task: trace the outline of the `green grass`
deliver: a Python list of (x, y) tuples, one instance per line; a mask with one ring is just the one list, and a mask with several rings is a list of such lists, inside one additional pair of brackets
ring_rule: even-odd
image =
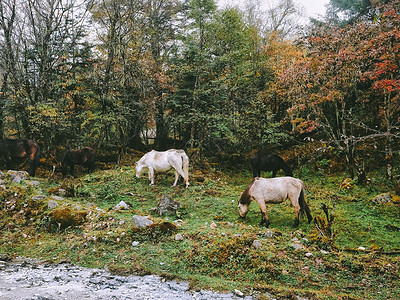
[[(107, 170), (99, 170), (91, 174), (64, 181), (59, 177), (54, 180), (40, 179), (42, 193), (49, 196), (60, 187), (70, 189), (72, 197), (66, 197), (62, 204), (76, 210), (88, 212), (85, 223), (61, 230), (53, 223), (51, 210), (32, 202), (31, 195), (39, 192), (24, 185), (11, 185), (10, 189), (1, 193), (0, 253), (28, 256), (56, 262), (66, 260), (87, 267), (107, 268), (113, 272), (121, 274), (144, 274), (153, 273), (170, 278), (177, 278), (189, 281), (192, 288), (210, 288), (218, 290), (229, 290), (238, 289), (263, 299), (265, 291), (281, 298), (290, 298), (296, 295), (316, 299), (400, 299), (399, 264), (400, 234), (392, 228), (400, 227), (399, 215), (400, 211), (399, 204), (377, 204), (370, 201), (374, 196), (391, 190), (391, 185), (384, 180), (374, 179), (370, 185), (364, 187), (352, 182), (350, 187), (343, 189), (340, 185), (346, 175), (330, 176), (322, 173), (314, 174), (305, 168), (294, 175), (304, 181), (307, 199), (313, 216), (325, 221), (325, 215), (321, 208), (324, 203), (335, 216), (332, 228), (332, 236), (327, 236), (327, 232), (302, 218), (298, 228), (294, 228), (294, 210), (288, 201), (284, 203), (267, 207), (271, 224), (269, 229), (259, 226), (261, 218), (257, 203), (252, 203), (250, 212), (244, 220), (238, 217), (237, 200), (251, 179), (250, 173), (224, 172), (214, 169), (203, 175), (192, 170), (191, 186), (185, 190), (183, 183), (172, 189), (173, 174), (156, 174), (156, 186), (150, 186), (146, 175), (137, 180), (132, 166), (112, 166)], [(162, 195), (167, 195), (180, 202), (182, 206), (177, 216), (161, 217), (150, 214), (151, 208), (156, 207)], [(139, 231), (132, 226), (132, 218), (135, 214), (150, 215), (156, 224), (179, 221), (180, 226), (165, 228), (161, 226)], [(128, 202), (133, 206), (129, 211), (115, 211), (111, 209), (122, 200)], [(292, 245), (295, 238), (303, 245), (303, 249), (296, 250)], [(177, 242), (174, 238), (177, 233), (184, 235), (184, 240)], [(253, 240), (260, 240), (262, 247), (257, 248), (253, 246)], [(138, 241), (140, 245), (132, 246), (133, 241)], [(364, 252), (357, 249), (364, 246)], [(310, 258), (305, 253), (313, 253)]]

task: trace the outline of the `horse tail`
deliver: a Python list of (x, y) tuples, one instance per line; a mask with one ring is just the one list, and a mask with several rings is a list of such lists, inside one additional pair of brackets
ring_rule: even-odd
[(299, 200), (300, 210), (301, 212), (305, 212), (307, 216), (308, 220), (308, 222), (309, 224), (312, 220), (313, 219), (308, 205), (307, 204), (306, 200), (305, 202), (304, 190), (302, 186), (302, 188), (299, 196)]
[(182, 167), (184, 174), (185, 175), (184, 180), (188, 186), (188, 181), (189, 173), (188, 175), (189, 169), (189, 159), (185, 152), (184, 151), (180, 152), (180, 153), (182, 160)]
[(245, 205), (250, 203), (251, 201), (250, 189), (253, 185), (256, 179), (257, 178), (253, 178), (252, 180), (245, 190), (242, 194), (239, 200), (240, 205), (241, 204), (245, 204)]

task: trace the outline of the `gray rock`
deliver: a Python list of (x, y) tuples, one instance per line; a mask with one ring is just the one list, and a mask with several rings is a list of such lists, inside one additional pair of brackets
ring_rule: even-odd
[(4, 178), (4, 174), (1, 170), (0, 173), (0, 179)]
[(44, 195), (38, 195), (34, 196), (30, 199), (33, 201), (41, 201), (46, 199), (47, 197)]
[(262, 243), (258, 240), (254, 240), (252, 246), (253, 244), (253, 247), (257, 248), (255, 249), (260, 249), (262, 247)]
[(389, 193), (384, 193), (379, 195), (378, 195), (373, 198), (372, 201), (373, 202), (376, 204), (384, 204), (391, 203), (392, 201), (392, 195)]
[(56, 207), (60, 205), (59, 204), (53, 200), (49, 200), (48, 204), (48, 208), (51, 209)]
[(65, 199), (64, 198), (60, 196), (52, 195), (51, 198), (52, 200), (57, 201), (64, 201)]
[(176, 215), (176, 211), (181, 207), (180, 203), (167, 196), (163, 195), (160, 200), (156, 208), (152, 208), (151, 210), (157, 213), (161, 216), (165, 215), (169, 215), (173, 216)]
[(115, 210), (128, 210), (130, 209), (130, 205), (123, 201), (119, 201), (121, 202), (119, 203), (115, 206), (112, 208)]
[(40, 185), (40, 182), (36, 180), (30, 180), (26, 182), (27, 184), (27, 185), (36, 187)]
[(184, 236), (181, 234), (176, 234), (175, 237), (176, 242), (177, 241), (184, 240)]
[(295, 250), (303, 249), (303, 246), (299, 243), (292, 243), (292, 247), (296, 249)]
[(134, 225), (137, 227), (142, 228), (150, 225), (153, 224), (153, 221), (148, 219), (148, 218), (138, 215), (134, 215), (133, 218)]
[(29, 176), (28, 172), (24, 171), (20, 171), (8, 170), (7, 173), (8, 177), (10, 177), (10, 180), (13, 182), (19, 183), (23, 180), (25, 180), (29, 178)]

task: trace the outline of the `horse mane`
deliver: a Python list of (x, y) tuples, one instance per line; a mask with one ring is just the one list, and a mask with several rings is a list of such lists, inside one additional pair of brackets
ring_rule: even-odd
[(256, 179), (257, 178), (253, 178), (252, 180), (245, 190), (242, 194), (239, 200), (239, 203), (242, 204), (249, 204), (251, 201), (250, 189), (253, 185)]

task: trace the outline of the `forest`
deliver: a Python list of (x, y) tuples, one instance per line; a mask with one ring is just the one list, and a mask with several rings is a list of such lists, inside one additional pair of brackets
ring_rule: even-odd
[[(28, 168), (26, 162), (16, 162), (12, 171), (0, 160), (0, 273), (9, 271), (15, 259), (19, 259), (13, 270), (26, 267), (25, 258), (37, 260), (36, 268), (67, 265), (101, 269), (116, 276), (159, 274), (167, 284), (170, 280), (187, 281), (189, 293), (205, 289), (253, 299), (400, 299), (400, 179), (399, 175), (400, 145), (400, 2), (387, 0), (330, 0), (325, 15), (303, 22), (301, 1), (279, 0), (267, 9), (263, 1), (245, 1), (239, 6), (222, 6), (214, 0), (0, 0), (0, 146), (7, 139), (32, 139), (40, 145), (40, 164), (36, 173), (17, 172)], [(267, 206), (268, 215), (260, 216), (259, 205), (239, 202), (254, 176), (250, 167), (250, 158), (258, 152), (280, 155), (291, 169), (290, 174), (302, 181), (301, 197), (308, 205), (311, 215), (299, 216), (290, 202)], [(171, 186), (174, 174), (156, 172), (153, 186), (145, 174), (138, 178), (137, 162), (146, 151), (182, 148), (189, 157), (188, 182)], [(60, 168), (62, 155), (83, 150), (94, 160), (76, 168), (74, 176)], [(12, 294), (11, 285), (0, 280), (0, 295)], [(174, 210), (161, 213), (163, 198), (175, 204)], [(57, 297), (71, 298), (65, 289), (58, 291)], [(152, 224), (141, 227), (135, 223), (138, 218)], [(248, 211), (241, 218), (239, 206), (247, 205)], [(271, 177), (270, 172), (262, 172), (261, 177)], [(44, 293), (41, 298), (54, 298)]]
[(322, 18), (300, 26), (298, 22), (300, 7), (293, 0), (282, 0), (270, 9), (263, 9), (260, 1), (250, 1), (240, 7), (230, 6), (219, 8), (215, 0), (162, 0), (136, 1), (114, 0), (33, 0), (29, 1), (1, 0), (0, 5), (0, 138), (32, 138), (41, 144), (43, 158), (58, 150), (83, 146), (126, 152), (127, 148), (139, 150), (176, 148), (191, 149), (203, 158), (215, 157), (218, 162), (237, 165), (247, 161), (248, 157), (258, 151), (277, 152), (293, 149), (285, 158), (298, 162), (300, 156), (310, 158), (301, 148), (312, 142), (316, 155), (335, 157), (353, 177), (365, 182), (369, 171), (377, 166), (385, 168), (387, 178), (393, 178), (395, 165), (399, 158), (399, 24), (399, 1), (330, 1), (326, 15)]

